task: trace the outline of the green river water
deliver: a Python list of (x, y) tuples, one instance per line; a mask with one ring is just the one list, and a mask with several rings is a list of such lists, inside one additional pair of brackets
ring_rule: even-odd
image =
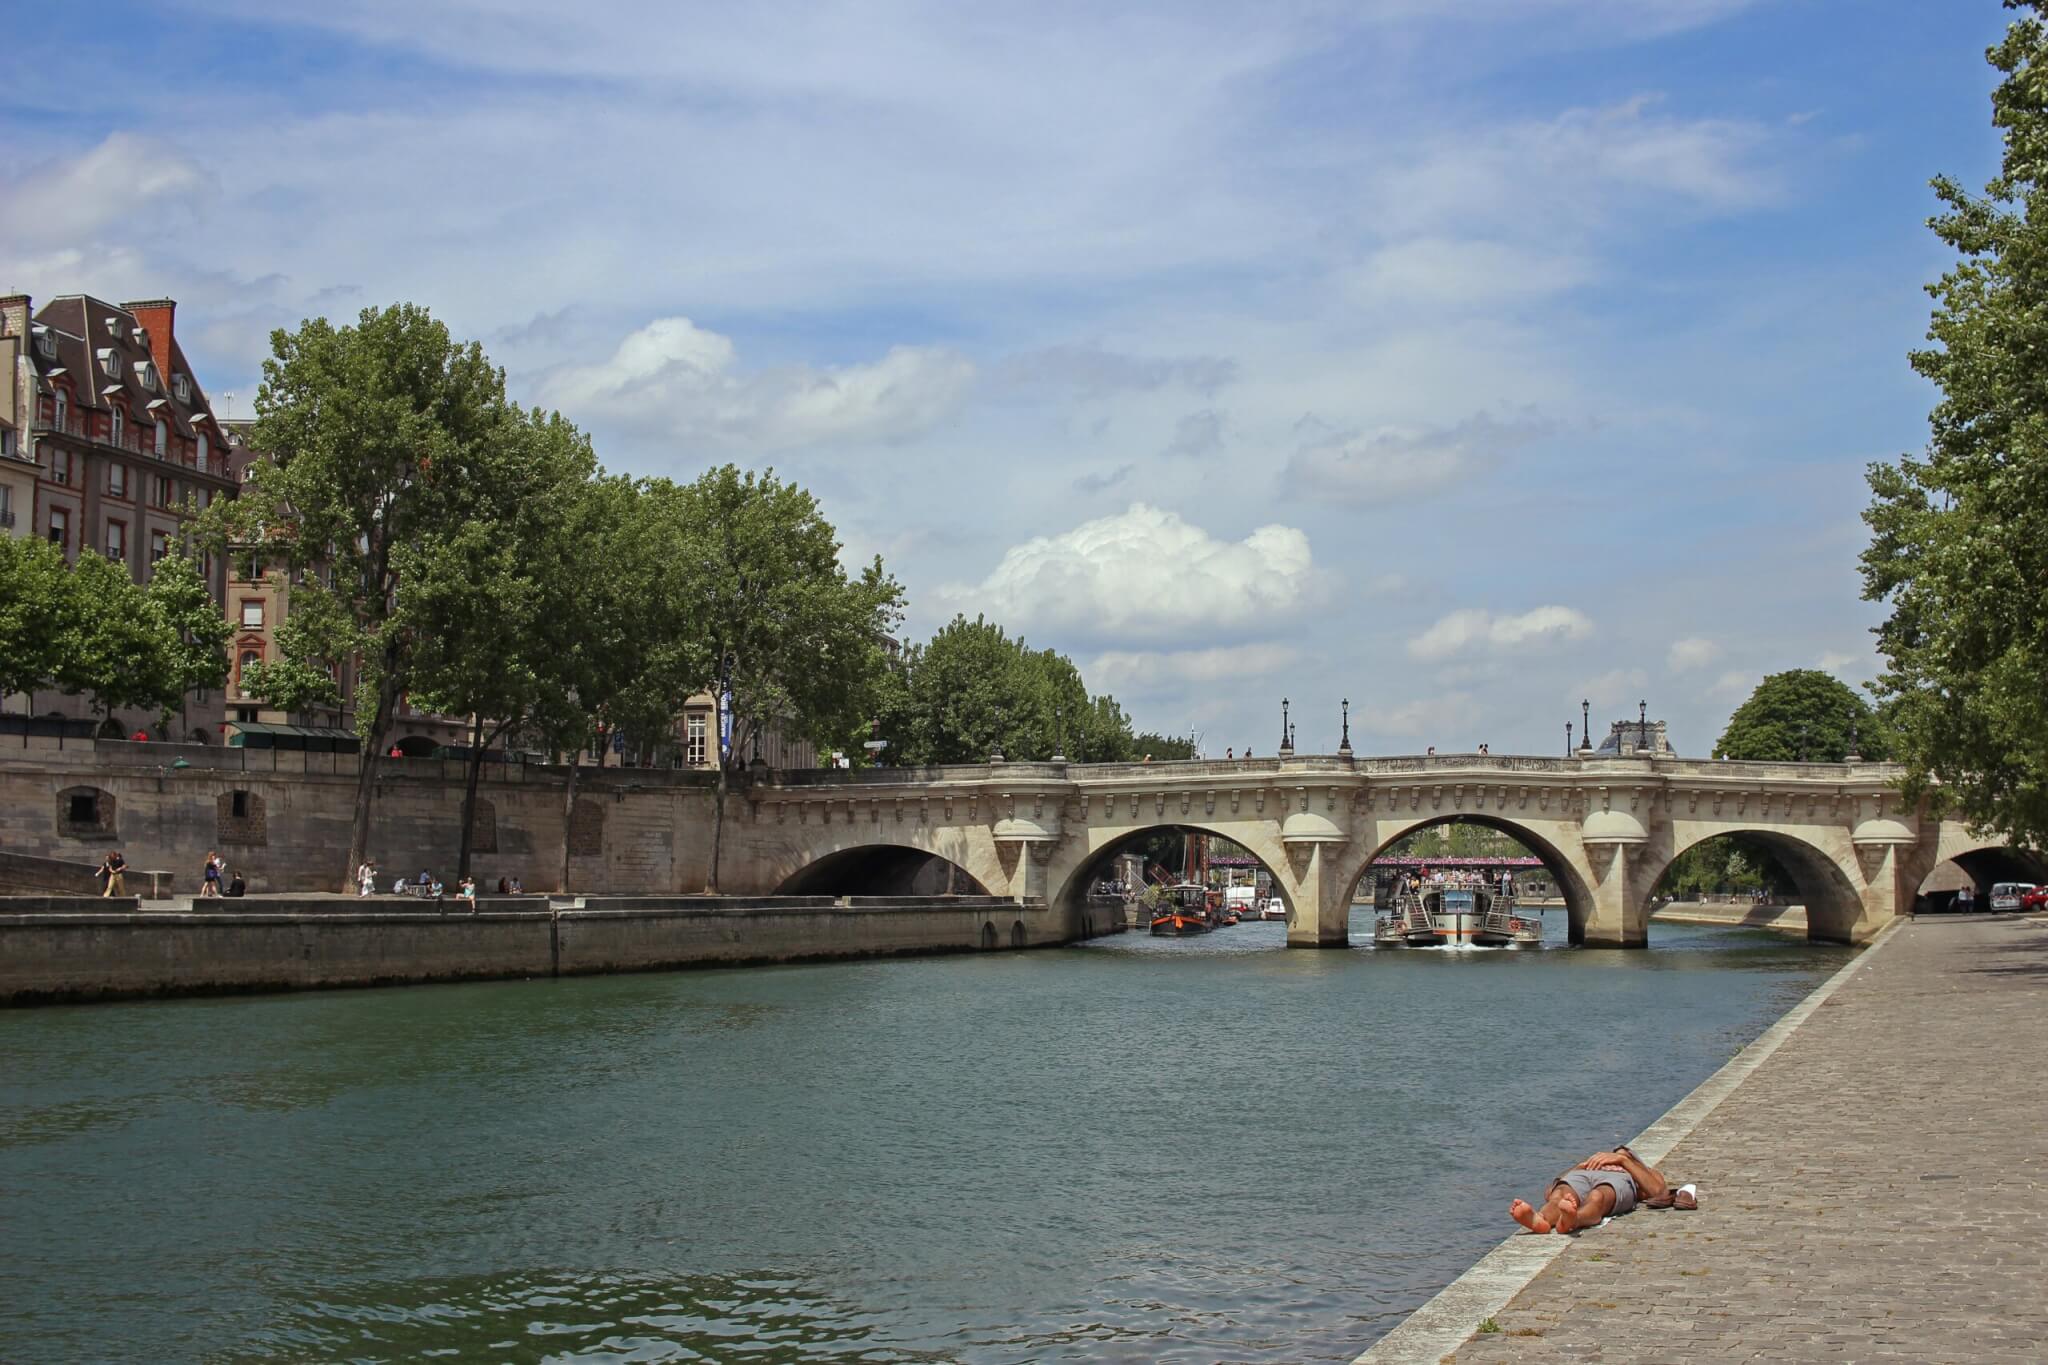
[(1286, 951), (1281, 925), (1250, 923), (1190, 941), (1127, 934), (1072, 948), (917, 960), (39, 1009), (0, 1014), (0, 1360), (1263, 1361), (1348, 1360), (1510, 1231), (1504, 1206), (1589, 1150), (1635, 1135), (1849, 956), (1759, 932), (1655, 925), (1649, 952)]

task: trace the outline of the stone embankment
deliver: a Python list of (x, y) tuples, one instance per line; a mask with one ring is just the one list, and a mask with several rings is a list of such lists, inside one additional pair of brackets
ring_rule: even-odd
[(432, 903), (402, 897), (280, 896), (197, 901), (189, 911), (136, 911), (136, 902), (47, 897), (0, 898), (0, 1004), (15, 1005), (146, 996), (310, 989), (477, 979), (550, 977), (701, 966), (1013, 949), (1054, 945), (1090, 928), (1043, 905), (992, 897), (594, 897), (552, 905), (545, 897), (482, 898), (473, 916), (461, 902)]
[(2048, 1086), (2034, 1043), (2048, 1032), (2048, 923), (2039, 918), (1948, 917), (1902, 922), (1634, 1144), (1666, 1173), (1700, 1186), (1697, 1213), (1639, 1211), (1573, 1238), (1516, 1235), (1359, 1360), (1365, 1363), (1753, 1360), (2040, 1361), (2048, 1354), (2048, 1152), (2038, 1139)]
[(1766, 928), (1806, 936), (1808, 931), (1807, 914), (1804, 906), (1767, 904), (1763, 906), (1744, 900), (1740, 901), (1673, 901), (1652, 910), (1651, 921), (1731, 927)]

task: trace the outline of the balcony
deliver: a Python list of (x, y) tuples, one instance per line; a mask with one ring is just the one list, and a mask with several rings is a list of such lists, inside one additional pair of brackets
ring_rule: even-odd
[(16, 523), (16, 513), (10, 508), (8, 509), (0, 509), (0, 528), (12, 528)]

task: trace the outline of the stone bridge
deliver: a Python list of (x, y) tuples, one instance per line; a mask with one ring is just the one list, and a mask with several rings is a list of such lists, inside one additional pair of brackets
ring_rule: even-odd
[(1243, 846), (1264, 865), (1287, 902), (1290, 946), (1345, 945), (1354, 889), (1375, 857), (1401, 837), (1429, 826), (1460, 820), (1499, 829), (1527, 846), (1554, 877), (1568, 908), (1571, 941), (1591, 947), (1645, 946), (1651, 891), (1676, 856), (1709, 837), (1738, 834), (1766, 847), (1798, 885), (1814, 938), (1861, 943), (1912, 905), (1917, 888), (1936, 865), (1955, 858), (1977, 879), (2039, 879), (2040, 864), (2030, 855), (1903, 807), (1895, 766), (1875, 763), (1761, 763), (1640, 756), (1557, 758), (1468, 755), (1368, 758), (1339, 756), (1130, 764), (1003, 763), (935, 768), (774, 773), (738, 793), (733, 846), (758, 890), (840, 894), (953, 888), (1043, 901), (1071, 915), (1075, 936), (1097, 931), (1085, 895), (1120, 849), (1148, 833), (1174, 829), (1208, 831)]

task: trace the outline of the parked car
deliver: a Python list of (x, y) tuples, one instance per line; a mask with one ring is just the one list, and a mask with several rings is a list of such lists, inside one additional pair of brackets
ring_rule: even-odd
[(2048, 909), (2048, 887), (2037, 886), (2021, 895), (2021, 910), (2030, 912)]
[(1991, 888), (1989, 907), (1993, 912), (2023, 910), (2023, 900), (2027, 893), (2038, 890), (2037, 884), (2012, 882), (1998, 882)]

